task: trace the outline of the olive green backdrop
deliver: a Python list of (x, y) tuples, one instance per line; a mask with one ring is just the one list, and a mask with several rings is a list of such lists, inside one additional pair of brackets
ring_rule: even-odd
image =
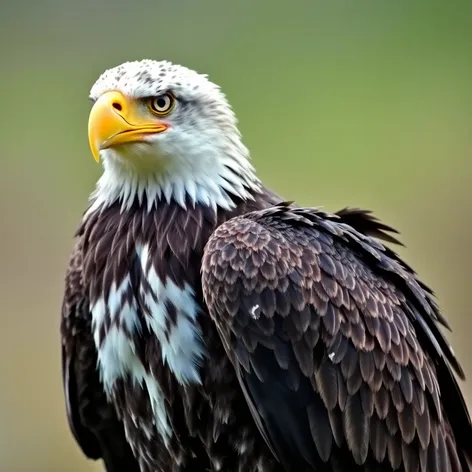
[[(59, 323), (63, 276), (76, 227), (101, 168), (94, 163), (87, 145), (88, 90), (102, 70), (124, 61), (146, 57), (169, 59), (206, 73), (224, 88), (239, 117), (241, 128), (262, 180), (285, 197), (332, 210), (346, 205), (367, 207), (401, 231), (406, 248), (400, 252), (434, 288), (455, 332), (449, 337), (468, 374), (472, 378), (472, 350), (470, 336), (472, 203), (470, 189), (472, 174), (472, 1), (419, 0), (291, 1), (221, 0), (128, 1), (0, 0), (0, 375), (0, 471), (99, 471), (102, 467), (86, 461), (72, 439), (67, 426), (61, 385)], [(472, 383), (463, 385), (467, 397), (472, 400)]]

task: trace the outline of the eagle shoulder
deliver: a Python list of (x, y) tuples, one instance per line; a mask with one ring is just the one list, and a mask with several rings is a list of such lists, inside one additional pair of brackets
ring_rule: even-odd
[(469, 471), (465, 456), (470, 456), (472, 429), (466, 406), (450, 367), (463, 377), (463, 372), (437, 325), (446, 323), (435, 303), (431, 292), (395, 254), (370, 235), (382, 236), (389, 228), (358, 214), (329, 215), (316, 209), (298, 208), (283, 203), (231, 219), (216, 230), (207, 242), (202, 262), (202, 288), (209, 312), (218, 329), (228, 355), (235, 366), (240, 384), (260, 430), (288, 471), (307, 464), (323, 469), (328, 464), (337, 470), (348, 471), (362, 465), (373, 467), (381, 463), (384, 471), (404, 468), (405, 472), (430, 471)]

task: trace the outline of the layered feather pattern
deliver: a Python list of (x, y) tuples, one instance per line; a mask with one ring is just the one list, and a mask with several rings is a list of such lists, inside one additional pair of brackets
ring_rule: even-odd
[[(252, 411), (261, 430), (288, 471), (310, 464), (317, 471), (356, 470), (422, 472), (456, 472), (469, 470), (466, 461), (472, 442), (470, 419), (450, 367), (462, 376), (462, 371), (438, 327), (444, 321), (429, 290), (418, 281), (413, 271), (377, 240), (362, 234), (343, 221), (343, 217), (355, 225), (355, 214), (329, 215), (315, 209), (295, 208), (287, 204), (280, 204), (267, 209), (237, 217), (220, 226), (210, 238), (203, 257), (203, 292), (211, 315), (217, 326), (247, 397), (254, 407)], [(444, 402), (448, 396), (454, 404)]]

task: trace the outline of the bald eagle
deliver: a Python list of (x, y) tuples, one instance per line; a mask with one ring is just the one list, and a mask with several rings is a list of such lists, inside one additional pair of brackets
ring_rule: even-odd
[(286, 202), (266, 188), (257, 177), (237, 127), (237, 120), (222, 91), (204, 75), (172, 63), (147, 60), (125, 63), (103, 73), (91, 89), (92, 106), (88, 130), (92, 154), (104, 167), (76, 235), (76, 241), (67, 272), (61, 322), (64, 391), (70, 428), (86, 457), (103, 460), (108, 472), (470, 472), (472, 429), (469, 414), (453, 372), (463, 379), (463, 373), (439, 326), (448, 326), (429, 289), (417, 277), (414, 271), (380, 240), (395, 243), (394, 231), (365, 211), (347, 208), (335, 214)]

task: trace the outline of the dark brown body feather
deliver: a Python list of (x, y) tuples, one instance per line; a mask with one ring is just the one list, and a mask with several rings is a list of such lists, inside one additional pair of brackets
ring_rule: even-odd
[(125, 438), (123, 426), (117, 417), (114, 407), (108, 401), (99, 379), (97, 368), (97, 353), (93, 339), (88, 299), (83, 280), (83, 237), (79, 236), (67, 270), (61, 320), (63, 385), (66, 398), (67, 416), (72, 433), (86, 456), (92, 459), (103, 459), (107, 472), (139, 472), (139, 467)]
[[(89, 215), (77, 233), (78, 242), (68, 270), (62, 320), (64, 385), (71, 428), (84, 453), (92, 459), (103, 458), (108, 472), (199, 472), (370, 471), (387, 472), (395, 469), (415, 472), (429, 458), (427, 471), (465, 472), (464, 451), (470, 435), (470, 423), (461, 395), (443, 355), (453, 360), (432, 319), (440, 315), (425, 287), (417, 284), (412, 273), (382, 246), (351, 229), (392, 241), (389, 230), (361, 210), (343, 210), (338, 219), (300, 210), (290, 212), (282, 207), (221, 225), (230, 218), (272, 206), (278, 199), (268, 191), (251, 202), (238, 202), (235, 212), (217, 212), (202, 206), (185, 210), (175, 204), (160, 203), (148, 214), (145, 202), (122, 214), (118, 204)], [(153, 433), (147, 392), (128, 377), (118, 380), (108, 401), (100, 382), (89, 306), (131, 271), (134, 281), (126, 298), (136, 300), (143, 318), (147, 315), (142, 295), (131, 288), (147, 277), (135, 264), (137, 243), (150, 244), (154, 269), (162, 280), (169, 279), (180, 287), (190, 283), (202, 308), (198, 319), (209, 353), (201, 368), (202, 386), (182, 386), (164, 364), (158, 340), (145, 328), (138, 334), (129, 333), (146, 370), (158, 379), (170, 417), (173, 434), (167, 450), (158, 434)], [(203, 264), (204, 301), (199, 273), (205, 245), (213, 233)], [(98, 336), (101, 344), (112, 326), (111, 317)], [(254, 304), (259, 304), (258, 320), (249, 316)], [(458, 428), (465, 428), (464, 436), (456, 438)], [(332, 349), (335, 353), (331, 363), (327, 357)], [(205, 299), (209, 304), (212, 319), (207, 313)], [(454, 410), (442, 401), (454, 402)], [(459, 440), (458, 454), (452, 453)]]

